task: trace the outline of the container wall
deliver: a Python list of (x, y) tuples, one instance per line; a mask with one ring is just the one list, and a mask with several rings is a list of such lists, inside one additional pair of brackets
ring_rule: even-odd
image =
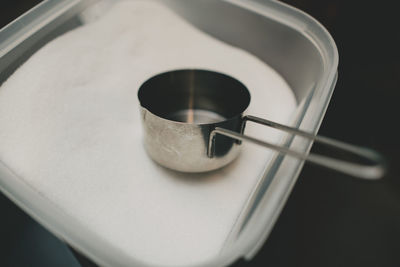
[(194, 25), (205, 32), (225, 42), (243, 49), (255, 55), (272, 67), (281, 75), (285, 78), (295, 93), (297, 101), (300, 102), (305, 98), (320, 77), (324, 68), (321, 56), (315, 45), (303, 34), (296, 29), (289, 27), (274, 19), (259, 13), (260, 9), (256, 12), (231, 3), (230, 1), (222, 1), (206, 0), (200, 1), (168, 0), (169, 5), (179, 14)]

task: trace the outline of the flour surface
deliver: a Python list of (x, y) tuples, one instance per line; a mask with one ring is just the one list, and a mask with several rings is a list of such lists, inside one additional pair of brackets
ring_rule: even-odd
[[(246, 143), (238, 160), (223, 169), (209, 173), (193, 175), (176, 173), (160, 167), (147, 157), (142, 144), (142, 135), (137, 97), (137, 90), (144, 81), (153, 75), (170, 70), (188, 68), (199, 68), (222, 72), (237, 78), (249, 88), (253, 98), (248, 113), (285, 123), (289, 121), (296, 104), (292, 91), (283, 79), (270, 67), (249, 53), (218, 41), (193, 27), (164, 6), (148, 1), (122, 1), (110, 7), (106, 13), (83, 26), (56, 39), (37, 52), (4, 83), (0, 90), (0, 160), (39, 193), (86, 227), (100, 234), (104, 241), (142, 261), (168, 266), (188, 266), (217, 256), (273, 153)], [(261, 136), (270, 141), (279, 141), (282, 136), (268, 129), (249, 126), (247, 133)]]

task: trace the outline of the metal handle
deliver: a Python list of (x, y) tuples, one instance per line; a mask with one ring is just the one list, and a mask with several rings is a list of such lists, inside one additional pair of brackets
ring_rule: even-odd
[[(210, 158), (214, 157), (215, 143), (215, 135), (220, 134), (239, 141), (246, 141), (275, 150), (281, 153), (285, 154), (322, 166), (353, 176), (366, 179), (379, 179), (385, 174), (385, 166), (383, 158), (380, 154), (370, 149), (360, 147), (332, 139), (327, 137), (319, 136), (284, 125), (264, 119), (249, 115), (244, 117), (243, 116), (242, 133), (238, 133), (233, 131), (218, 127), (217, 127), (211, 132), (208, 147), (208, 155)], [(365, 165), (337, 159), (327, 156), (311, 153), (308, 155), (291, 150), (285, 147), (269, 143), (243, 134), (245, 126), (247, 121), (249, 121), (280, 130), (309, 139), (342, 151), (349, 152), (374, 163), (371, 165)]]

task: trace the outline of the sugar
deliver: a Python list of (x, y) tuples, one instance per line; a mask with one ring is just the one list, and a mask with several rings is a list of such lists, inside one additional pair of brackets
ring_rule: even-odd
[[(109, 7), (104, 15), (96, 17), (95, 12), (87, 13), (87, 24), (54, 40), (35, 54), (4, 83), (0, 91), (0, 160), (16, 173), (18, 177), (69, 215), (71, 221), (78, 221), (86, 228), (99, 234), (105, 244), (111, 245), (132, 257), (151, 264), (174, 266), (188, 266), (212, 259), (219, 254), (253, 190), (274, 153), (252, 145), (243, 144), (241, 156), (227, 167), (210, 173), (190, 175), (166, 170), (149, 159), (144, 150), (137, 97), (137, 89), (149, 77), (168, 70), (187, 68), (198, 68), (219, 71), (237, 78), (249, 88), (252, 98), (249, 113), (284, 123), (288, 121), (297, 104), (290, 88), (279, 74), (263, 62), (247, 52), (228, 45), (198, 30), (162, 5), (147, 1), (121, 1)], [(261, 136), (270, 141), (279, 141), (282, 136), (268, 129), (248, 127), (247, 133)]]

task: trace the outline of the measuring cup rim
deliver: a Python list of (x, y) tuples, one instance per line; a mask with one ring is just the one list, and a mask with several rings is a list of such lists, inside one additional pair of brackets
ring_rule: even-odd
[[(181, 69), (171, 70), (159, 73), (152, 76), (143, 82), (139, 88), (137, 94), (139, 102), (142, 109), (156, 117), (169, 122), (177, 124), (186, 125), (200, 126), (215, 125), (240, 118), (241, 119), (248, 108), (250, 104), (251, 100), (251, 94), (247, 88), (242, 82), (235, 78), (231, 76), (224, 73), (205, 69), (190, 68), (186, 69)], [(219, 76), (224, 79), (229, 80), (237, 84), (240, 88), (247, 96), (247, 103), (244, 104), (242, 109), (233, 115), (217, 121), (210, 123), (206, 123), (184, 122), (175, 120), (167, 118), (164, 116), (156, 114), (145, 104), (143, 102), (143, 92), (145, 89), (146, 85), (155, 79), (164, 76), (175, 73), (181, 73), (183, 72), (204, 73)]]

